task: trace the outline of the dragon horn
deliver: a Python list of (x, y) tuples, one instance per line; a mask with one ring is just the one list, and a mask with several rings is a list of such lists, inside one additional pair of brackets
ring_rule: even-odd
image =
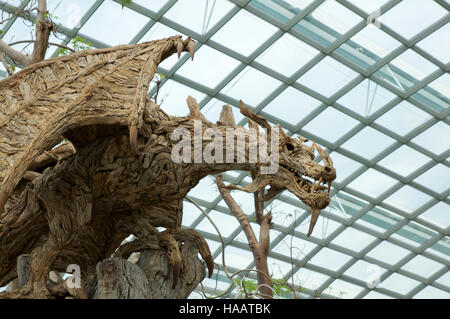
[(258, 115), (257, 115), (246, 106), (242, 100), (240, 100), (240, 111), (243, 115), (257, 123), (262, 127), (267, 129), (267, 134), (270, 134), (271, 130), (271, 127), (267, 120), (262, 117)]

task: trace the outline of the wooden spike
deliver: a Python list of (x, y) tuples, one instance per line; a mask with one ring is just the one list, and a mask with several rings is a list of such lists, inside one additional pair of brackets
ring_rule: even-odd
[(257, 123), (251, 119), (248, 119), (249, 128), (252, 130), (256, 130), (257, 133), (259, 131), (259, 127)]
[(181, 40), (181, 39), (177, 41), (176, 44), (178, 58), (182, 57), (181, 56), (181, 54), (184, 48), (184, 44)]
[(311, 208), (311, 219), (309, 229), (307, 235), (307, 237), (311, 237), (309, 236), (311, 235), (318, 218), (320, 214), (320, 210), (319, 209)]
[(277, 124), (278, 130), (279, 130), (279, 134), (283, 137), (286, 137), (287, 135), (284, 130), (280, 124)]
[(1, 193), (0, 191), (0, 212), (4, 210), (3, 209), (7, 201), (9, 196), (6, 192), (2, 191)]
[(137, 153), (137, 142), (138, 130), (136, 125), (132, 125), (130, 128), (130, 141), (132, 152)]
[(188, 96), (187, 100), (187, 104), (189, 108), (190, 112), (190, 116), (196, 119), (200, 120), (204, 118), (204, 117), (201, 113), (199, 106), (195, 98)]
[(253, 120), (254, 121), (264, 128), (266, 128), (268, 133), (269, 135), (271, 131), (271, 127), (267, 120), (262, 117), (258, 115), (257, 115), (246, 106), (242, 100), (240, 102), (240, 112), (249, 119)]
[(220, 121), (222, 125), (235, 127), (236, 123), (235, 122), (234, 116), (232, 111), (232, 107), (228, 105), (224, 105), (221, 112), (220, 117)]
[(191, 57), (192, 62), (194, 60), (195, 50), (195, 42), (189, 38), (189, 43), (188, 41), (187, 48), (189, 53)]

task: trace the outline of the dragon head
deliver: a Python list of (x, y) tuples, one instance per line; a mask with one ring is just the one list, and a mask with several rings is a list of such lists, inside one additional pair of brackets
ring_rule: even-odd
[[(278, 172), (272, 176), (271, 186), (276, 188), (287, 189), (301, 200), (305, 204), (311, 208), (311, 224), (307, 236), (309, 237), (313, 229), (321, 210), (327, 207), (330, 202), (329, 194), (331, 189), (331, 183), (336, 179), (336, 172), (331, 159), (327, 152), (314, 142), (309, 146), (305, 144), (308, 140), (301, 137), (293, 138), (285, 134), (282, 128), (279, 127), (280, 136), (279, 141), (279, 163)], [(315, 150), (317, 150), (324, 164), (323, 166), (314, 161), (315, 157)]]
[[(259, 125), (266, 130), (266, 136), (270, 139), (278, 137), (276, 146), (271, 142), (271, 158), (277, 159), (275, 164), (272, 160), (271, 165), (278, 165), (272, 174), (265, 174), (263, 170), (264, 165), (259, 165), (256, 170), (253, 182), (249, 185), (243, 188), (230, 185), (230, 189), (238, 189), (250, 192), (255, 192), (270, 184), (270, 188), (264, 198), (265, 201), (270, 200), (282, 191), (286, 189), (296, 196), (311, 209), (311, 220), (309, 230), (307, 236), (311, 235), (321, 210), (327, 207), (330, 202), (330, 193), (332, 181), (336, 179), (336, 171), (333, 166), (333, 162), (328, 153), (314, 142), (309, 146), (306, 144), (309, 140), (299, 136), (295, 138), (287, 135), (279, 124), (274, 128), (262, 117), (257, 115), (247, 108), (241, 100), (241, 113), (249, 119), (249, 125), (254, 127)], [(314, 161), (316, 149), (325, 165), (321, 165)], [(277, 156), (273, 156), (277, 150), (278, 152)], [(271, 134), (275, 130), (277, 134)]]

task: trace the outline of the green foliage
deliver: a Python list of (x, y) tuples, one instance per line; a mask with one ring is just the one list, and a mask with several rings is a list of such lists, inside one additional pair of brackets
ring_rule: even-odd
[[(286, 280), (282, 279), (272, 279), (273, 283), (274, 283), (272, 288), (273, 288), (275, 294), (274, 297), (278, 296), (283, 297), (288, 297), (292, 295), (292, 289), (286, 284)], [(252, 295), (257, 294), (258, 290), (258, 283), (254, 280), (244, 280), (243, 284), (241, 279), (236, 279), (236, 284), (240, 287), (244, 286), (246, 291), (248, 295)], [(241, 287), (241, 292), (243, 295), (244, 291)]]
[[(93, 44), (89, 42), (83, 38), (79, 36), (74, 37), (71, 42), (74, 50), (78, 52), (79, 51), (93, 49)], [(70, 54), (71, 52), (70, 50), (63, 48), (61, 48), (57, 51), (56, 56), (60, 56)]]

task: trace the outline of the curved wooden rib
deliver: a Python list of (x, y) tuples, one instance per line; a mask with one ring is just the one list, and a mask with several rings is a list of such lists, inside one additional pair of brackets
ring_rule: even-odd
[(125, 45), (104, 49), (84, 51), (72, 55), (55, 58), (31, 65), (14, 75), (0, 82), (0, 212), (6, 202), (9, 195), (18, 183), (29, 166), (38, 156), (58, 143), (64, 133), (78, 127), (96, 124), (111, 124), (128, 125), (130, 129), (130, 139), (133, 146), (136, 142), (137, 131), (142, 124), (143, 112), (149, 86), (159, 63), (182, 48), (182, 51), (190, 51), (193, 41), (189, 38), (183, 41), (180, 35), (166, 39), (133, 45)]

